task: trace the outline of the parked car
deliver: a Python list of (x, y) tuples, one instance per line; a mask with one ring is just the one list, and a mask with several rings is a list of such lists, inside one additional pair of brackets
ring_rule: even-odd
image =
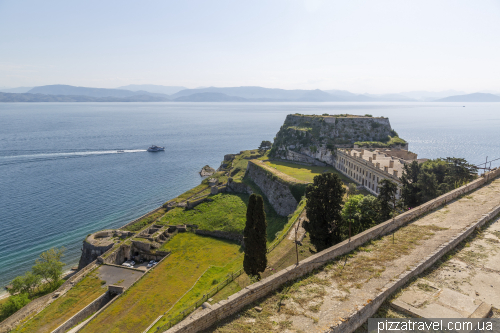
[(147, 267), (150, 268), (157, 264), (158, 263), (154, 260), (152, 260), (148, 263)]
[(127, 267), (131, 267), (131, 264), (129, 262), (125, 262), (121, 265)]
[(132, 268), (136, 263), (135, 262), (135, 261), (131, 261), (130, 263)]

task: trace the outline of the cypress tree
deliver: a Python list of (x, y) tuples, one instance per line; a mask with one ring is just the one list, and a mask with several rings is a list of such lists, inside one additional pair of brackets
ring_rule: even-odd
[(253, 193), (250, 197), (247, 209), (246, 218), (246, 223), (244, 231), (245, 251), (243, 265), (245, 273), (250, 276), (255, 276), (264, 271), (267, 266), (267, 248), (266, 244), (267, 240), (267, 223), (264, 210), (264, 205), (263, 198), (259, 195)]

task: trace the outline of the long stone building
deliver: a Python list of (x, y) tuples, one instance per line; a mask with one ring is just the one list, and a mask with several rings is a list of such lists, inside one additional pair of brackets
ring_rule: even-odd
[(414, 161), (423, 162), (427, 159), (417, 159), (417, 154), (407, 151), (409, 150), (376, 148), (369, 149), (359, 148), (351, 149), (337, 149), (335, 167), (342, 173), (375, 195), (379, 195), (379, 183), (384, 179), (389, 179), (393, 181), (398, 185), (397, 198), (401, 197), (401, 183), (400, 178), (402, 174), (404, 165)]

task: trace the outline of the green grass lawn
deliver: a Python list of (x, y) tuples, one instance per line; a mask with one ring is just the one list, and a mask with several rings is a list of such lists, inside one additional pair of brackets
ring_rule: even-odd
[(51, 332), (89, 304), (98, 297), (106, 292), (102, 282), (97, 275), (97, 270), (93, 271), (72, 288), (64, 295), (59, 298), (30, 320), (23, 326), (11, 332), (24, 332), (28, 333), (43, 332)]
[(286, 174), (299, 180), (304, 181), (311, 183), (313, 182), (313, 178), (317, 175), (328, 172), (334, 173), (338, 173), (335, 168), (331, 167), (321, 166), (310, 166), (297, 164), (290, 162), (270, 160), (265, 162), (265, 164), (276, 169), (277, 170)]
[(228, 274), (237, 271), (242, 267), (243, 259), (243, 255), (237, 257), (231, 262), (230, 262), (225, 266), (212, 266), (203, 274), (193, 288), (180, 299), (167, 314), (154, 325), (148, 332), (155, 332), (156, 328), (165, 325), (172, 319), (178, 315), (181, 311), (185, 310), (191, 306), (211, 290), (217, 287), (218, 284), (226, 280)]
[[(160, 223), (171, 225), (187, 224), (197, 224), (199, 229), (208, 230), (212, 231), (217, 230), (229, 232), (242, 233), (246, 222), (246, 212), (249, 196), (246, 194), (239, 194), (221, 193), (210, 197), (214, 201), (202, 203), (191, 210), (185, 210), (181, 208), (174, 208), (165, 214)], [(288, 219), (277, 214), (259, 188), (250, 180), (245, 179), (245, 183), (252, 188), (253, 192), (264, 196), (264, 200), (265, 210), (268, 227), (268, 242), (273, 241), (277, 233), (283, 229)], [(170, 243), (165, 243), (164, 248), (170, 248)]]
[[(107, 308), (81, 331), (82, 333), (141, 332), (149, 326), (158, 316), (171, 308), (177, 301), (183, 297), (182, 303), (197, 299), (205, 289), (211, 287), (214, 279), (218, 279), (232, 270), (236, 260), (243, 256), (239, 244), (223, 240), (201, 236), (190, 233), (182, 233), (176, 235), (169, 243), (172, 254), (146, 275)], [(221, 266), (227, 269), (209, 271), (207, 277), (199, 281), (200, 285), (191, 290), (192, 294), (183, 295), (195, 284), (197, 280), (210, 266)]]
[(201, 203), (193, 209), (189, 210), (185, 210), (182, 208), (175, 208), (166, 213), (162, 218), (160, 223), (171, 225), (190, 224), (197, 224), (199, 229), (208, 230), (212, 231), (217, 230), (229, 232), (241, 233), (245, 227), (246, 217), (246, 212), (249, 196), (246, 194), (231, 194), (222, 193), (209, 197), (213, 201)]

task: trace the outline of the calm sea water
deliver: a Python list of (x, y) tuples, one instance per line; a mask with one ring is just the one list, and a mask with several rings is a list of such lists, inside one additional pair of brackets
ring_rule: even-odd
[[(5, 286), (13, 277), (26, 272), (40, 253), (52, 247), (67, 247), (65, 262), (71, 267), (78, 262), (82, 241), (87, 234), (106, 228), (116, 228), (159, 206), (164, 202), (199, 184), (201, 179), (197, 173), (205, 164), (218, 168), (224, 154), (256, 148), (262, 140), (272, 140), (288, 114), (297, 112), (305, 114), (340, 113), (365, 114), (389, 117), (393, 128), (410, 143), (410, 150), (428, 158), (453, 156), (465, 158), (474, 163), (482, 163), (487, 155), (491, 158), (500, 157), (498, 134), (500, 127), (500, 103), (407, 103), (167, 103), (21, 103), (7, 104), (1, 103), (0, 111), (0, 286)], [(167, 147), (163, 153), (149, 153), (144, 150), (153, 144)]]

